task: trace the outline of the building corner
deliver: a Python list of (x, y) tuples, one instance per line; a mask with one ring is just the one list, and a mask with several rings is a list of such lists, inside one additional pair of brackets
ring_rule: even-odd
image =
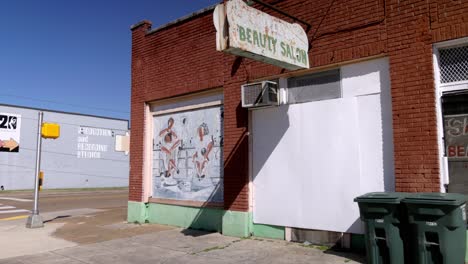
[(146, 222), (148, 217), (148, 208), (147, 204), (142, 202), (128, 201), (127, 220), (128, 223), (137, 223), (141, 224)]

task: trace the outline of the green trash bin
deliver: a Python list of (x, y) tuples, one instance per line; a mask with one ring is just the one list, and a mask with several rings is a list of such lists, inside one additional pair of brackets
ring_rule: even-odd
[(466, 196), (461, 194), (447, 193), (416, 193), (407, 197), (403, 201), (407, 208), (411, 233), (411, 248), (413, 263), (424, 264), (434, 263), (461, 264), (465, 262), (466, 240), (466, 219), (465, 204), (467, 200)]
[(407, 195), (406, 193), (390, 193), (392, 192), (379, 193), (375, 192), (366, 194), (358, 197), (353, 200), (359, 204), (361, 220), (365, 223), (365, 237), (367, 257), (367, 262), (370, 264), (384, 263), (399, 264), (405, 263), (405, 249), (406, 245), (404, 241), (407, 234), (407, 220), (406, 211), (400, 203)]

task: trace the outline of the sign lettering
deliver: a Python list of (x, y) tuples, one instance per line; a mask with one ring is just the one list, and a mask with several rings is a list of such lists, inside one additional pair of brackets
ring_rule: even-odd
[(286, 22), (249, 6), (241, 0), (230, 0), (225, 5), (221, 4), (216, 7), (213, 18), (217, 32), (217, 50), (257, 60), (292, 70), (298, 69), (309, 68), (308, 45), (308, 41), (306, 33), (300, 25)]
[(468, 115), (448, 115), (444, 117), (445, 127), (445, 136), (446, 150), (446, 154), (449, 160), (453, 160), (468, 159)]
[(90, 143), (90, 138), (95, 140), (99, 140), (99, 138), (104, 137), (113, 137), (115, 133), (111, 130), (99, 128), (85, 127), (79, 127), (78, 132), (79, 136), (77, 138), (77, 158), (90, 159), (102, 159), (102, 153), (109, 151), (109, 146), (105, 144)]

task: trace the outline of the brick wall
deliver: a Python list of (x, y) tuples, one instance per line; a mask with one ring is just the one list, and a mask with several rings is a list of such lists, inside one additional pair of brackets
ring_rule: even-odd
[(131, 76), (131, 126), (130, 149), (130, 168), (129, 191), (129, 201), (143, 201), (143, 175), (144, 161), (143, 157), (144, 153), (144, 146), (143, 141), (144, 137), (145, 101), (145, 94), (142, 92), (145, 88), (146, 84), (144, 68), (145, 61), (144, 54), (146, 47), (146, 43), (145, 32), (151, 27), (151, 23), (144, 21), (141, 26), (135, 29), (132, 33), (132, 53)]
[(468, 36), (468, 1), (441, 0), (435, 1), (409, 1), (387, 0), (387, 44), (391, 71), (395, 156), (396, 187), (398, 191), (420, 192), (424, 191), (431, 192), (440, 190), (437, 137), (437, 123), (436, 119), (434, 74), (433, 70), (432, 43)]
[[(435, 103), (435, 88), (433, 78), (432, 43), (441, 41), (468, 36), (468, 1), (456, 0), (282, 0), (273, 2), (278, 7), (312, 24), (312, 29), (307, 32), (312, 47), (309, 53), (312, 68), (335, 64), (380, 55), (389, 56), (392, 91), (396, 185), (397, 191), (439, 191), (439, 174)], [(225, 209), (246, 211), (248, 207), (248, 169), (247, 110), (240, 108), (240, 85), (255, 79), (285, 73), (286, 70), (247, 59), (224, 54), (215, 50), (215, 31), (212, 21), (212, 10), (189, 19), (149, 34), (150, 24), (144, 23), (133, 29), (132, 42), (132, 122), (130, 200), (140, 201), (142, 196), (144, 109), (145, 102), (167, 98), (222, 86), (224, 90), (225, 104), (224, 148), (225, 166)], [(293, 21), (260, 6), (256, 7), (288, 21)]]
[(388, 50), (390, 58), (390, 72), (392, 84), (392, 98), (395, 156), (396, 187), (397, 191), (408, 191), (412, 192), (423, 191), (440, 191), (436, 115), (435, 102), (435, 90), (433, 72), (432, 47), (426, 1), (387, 1), (387, 24)]

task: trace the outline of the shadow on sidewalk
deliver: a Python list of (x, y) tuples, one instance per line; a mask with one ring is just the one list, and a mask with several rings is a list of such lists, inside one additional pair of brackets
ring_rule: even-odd
[(189, 229), (185, 229), (180, 232), (186, 236), (198, 237), (215, 233), (215, 232), (206, 231), (202, 230)]
[(180, 232), (186, 236), (198, 237), (216, 232), (221, 233), (223, 213), (222, 208), (213, 201), (215, 197), (219, 197), (219, 195), (222, 195), (222, 184), (218, 184), (208, 198), (198, 209), (199, 210), (193, 218), (188, 226)]
[[(222, 119), (222, 127), (224, 127), (224, 115), (234, 119), (236, 128), (239, 129), (237, 139), (227, 138), (225, 147), (223, 134), (222, 146), (223, 150), (220, 159), (223, 163), (220, 169), (221, 180), (206, 200), (200, 207), (198, 213), (187, 227), (189, 229), (199, 229), (223, 233), (223, 221), (224, 215), (230, 211), (239, 211), (244, 212), (248, 211), (249, 204), (244, 201), (248, 198), (248, 186), (250, 182), (249, 173), (249, 149), (248, 110), (242, 107), (240, 101), (234, 111), (225, 109)], [(259, 166), (262, 167), (277, 145), (290, 125), (288, 112), (289, 106), (283, 106), (277, 109), (277, 114), (281, 117), (277, 123), (278, 129), (270, 135), (271, 141), (264, 151), (266, 153), (259, 159)], [(234, 222), (224, 224), (228, 225), (242, 225), (245, 223)], [(233, 66), (233, 71), (237, 71), (238, 66), (235, 62)], [(222, 202), (218, 202), (220, 197), (223, 197)], [(227, 221), (238, 221), (231, 218)], [(226, 152), (228, 154), (225, 158)]]
[(360, 263), (366, 263), (366, 259), (365, 254), (355, 251), (347, 249), (344, 249), (339, 246), (336, 246), (331, 248), (324, 251), (325, 254), (337, 256), (351, 260)]

